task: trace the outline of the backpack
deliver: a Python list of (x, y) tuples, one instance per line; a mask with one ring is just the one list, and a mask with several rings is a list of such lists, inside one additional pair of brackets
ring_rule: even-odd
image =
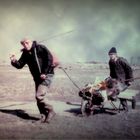
[[(50, 51), (51, 54), (53, 59), (52, 66), (54, 68), (55, 68), (60, 64), (58, 59), (54, 53)], [(35, 55), (35, 56), (39, 70), (40, 74), (41, 73), (41, 69), (40, 66), (37, 55), (36, 48), (34, 49)]]
[(55, 69), (60, 63), (58, 57), (51, 51), (52, 57), (53, 57), (53, 61), (52, 65)]

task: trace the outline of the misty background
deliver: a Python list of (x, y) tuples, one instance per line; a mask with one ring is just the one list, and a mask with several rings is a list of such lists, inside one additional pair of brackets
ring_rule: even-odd
[(59, 57), (60, 61), (71, 62), (83, 62), (87, 61), (108, 62), (108, 52), (111, 47), (116, 47), (119, 55), (127, 58), (129, 62), (133, 59), (140, 57), (140, 15), (140, 0), (45, 0), (39, 0), (41, 1), (31, 0), (18, 1), (12, 0), (5, 0), (0, 3), (0, 61), (10, 62), (9, 58), (10, 54), (16, 53), (18, 59), (21, 54), (19, 50), (23, 47), (19, 43), (22, 38), (28, 37), (33, 40), (36, 40), (41, 43), (47, 46), (51, 50)]

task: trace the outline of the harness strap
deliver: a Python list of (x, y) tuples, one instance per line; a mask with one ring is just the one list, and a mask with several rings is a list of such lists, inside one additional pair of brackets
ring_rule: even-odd
[(41, 75), (41, 69), (37, 55), (36, 48), (34, 47), (35, 58), (37, 63), (38, 68)]

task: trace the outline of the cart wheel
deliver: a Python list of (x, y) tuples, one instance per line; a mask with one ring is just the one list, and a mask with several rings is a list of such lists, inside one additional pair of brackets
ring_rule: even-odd
[(135, 109), (136, 107), (136, 100), (134, 96), (132, 98), (132, 109)]

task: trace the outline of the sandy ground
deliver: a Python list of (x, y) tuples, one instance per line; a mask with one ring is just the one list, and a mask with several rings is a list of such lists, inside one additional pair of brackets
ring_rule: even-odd
[[(123, 112), (123, 111), (119, 113), (113, 110), (109, 103), (106, 106), (106, 111), (97, 110), (95, 114), (88, 117), (81, 117), (80, 105), (81, 99), (78, 95), (78, 90), (67, 77), (62, 70), (58, 69), (56, 71), (56, 75), (53, 82), (52, 86), (49, 90), (47, 97), (49, 101), (54, 107), (57, 114), (51, 122), (50, 124), (43, 123), (37, 122), (40, 116), (37, 108), (34, 96), (34, 84), (31, 77), (27, 67), (21, 70), (17, 70), (9, 66), (0, 66), (0, 131), (0, 139), (40, 139), (70, 139), (75, 140), (79, 139), (83, 140), (92, 139), (140, 139), (140, 96), (139, 92), (140, 88), (140, 81), (136, 80), (130, 88), (130, 90), (135, 90), (139, 93), (136, 95), (137, 105), (135, 110), (132, 110), (130, 102), (129, 105), (129, 112)], [(76, 64), (71, 64), (63, 66), (68, 73), (75, 82), (81, 89), (87, 82), (93, 82), (98, 79), (99, 80), (103, 80), (103, 78), (107, 77), (109, 71), (106, 65)], [(140, 75), (140, 69), (135, 67), (134, 72), (134, 76), (137, 77)], [(66, 104), (67, 101), (73, 102), (73, 105)], [(118, 106), (118, 102), (115, 102), (116, 106)]]

